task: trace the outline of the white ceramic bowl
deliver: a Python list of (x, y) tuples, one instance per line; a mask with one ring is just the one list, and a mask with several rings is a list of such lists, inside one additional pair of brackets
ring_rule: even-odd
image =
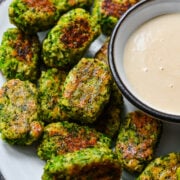
[(126, 78), (126, 76), (123, 67), (123, 56), (124, 48), (129, 37), (134, 31), (144, 23), (155, 17), (165, 14), (176, 13), (180, 13), (180, 0), (142, 0), (127, 11), (118, 22), (112, 34), (110, 41), (108, 52), (109, 63), (112, 74), (116, 82), (122, 93), (134, 106), (143, 111), (161, 120), (172, 122), (180, 123), (180, 115), (175, 115), (162, 112), (154, 108), (149, 106), (137, 98)]

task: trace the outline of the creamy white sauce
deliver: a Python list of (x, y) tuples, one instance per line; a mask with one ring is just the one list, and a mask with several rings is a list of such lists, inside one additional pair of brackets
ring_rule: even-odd
[(124, 54), (124, 65), (125, 73), (127, 77), (128, 81), (134, 92), (141, 100), (150, 106), (164, 112), (172, 114), (180, 115), (180, 13), (175, 14), (169, 14), (160, 16), (149, 21), (144, 24), (135, 31), (129, 38), (125, 47)]

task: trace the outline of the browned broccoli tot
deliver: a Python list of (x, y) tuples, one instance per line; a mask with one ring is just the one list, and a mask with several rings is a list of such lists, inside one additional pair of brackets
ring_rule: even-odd
[(63, 112), (59, 105), (60, 96), (63, 83), (67, 74), (66, 72), (53, 68), (51, 69), (46, 70), (48, 71), (42, 71), (40, 79), (38, 81), (38, 100), (40, 104), (40, 115), (42, 120), (46, 122), (50, 122), (62, 120), (67, 120), (67, 116), (66, 116), (65, 112)]
[(62, 89), (62, 96), (60, 101), (60, 105), (70, 118), (79, 121), (83, 123), (93, 123), (98, 117), (101, 113), (104, 108), (104, 106), (108, 103), (110, 95), (111, 74), (110, 74), (108, 66), (103, 62), (97, 59), (89, 58), (82, 58), (76, 66), (71, 70), (67, 76)]
[(48, 34), (43, 43), (43, 50), (42, 52), (44, 61), (47, 66), (52, 67), (68, 68), (71, 67), (77, 63), (81, 57), (82, 57), (92, 41), (99, 35), (100, 31), (100, 27), (95, 23), (93, 18), (90, 15), (90, 14), (83, 9), (79, 8), (72, 10), (63, 15), (59, 20), (57, 24)]
[(85, 149), (59, 156), (53, 157), (51, 160), (47, 161), (47, 163), (44, 168), (44, 173), (42, 177), (42, 180), (53, 180), (51, 179), (60, 180), (69, 179), (88, 180), (119, 180), (121, 176), (121, 166), (116, 156), (110, 149), (106, 148), (87, 148), (89, 149)]
[(137, 179), (138, 180), (174, 180), (179, 180), (178, 172), (180, 167), (180, 153), (175, 153), (173, 152), (166, 155), (159, 157), (156, 158), (147, 165), (147, 166)]
[(124, 168), (131, 172), (141, 172), (147, 163), (154, 157), (155, 147), (156, 146), (160, 136), (161, 130), (161, 122), (145, 114), (140, 111), (136, 111), (129, 113), (121, 126), (120, 130), (116, 144), (115, 150)]
[(73, 152), (82, 149), (87, 148), (98, 147), (107, 146), (105, 147), (110, 147), (111, 140), (102, 134), (93, 129), (86, 126), (81, 126), (74, 123), (70, 123), (65, 121), (62, 122), (52, 123), (46, 126), (44, 130), (43, 140), (38, 148), (38, 156), (42, 159), (46, 160), (51, 158), (51, 157), (64, 154), (69, 152)]
[(94, 6), (92, 12), (94, 19), (96, 19), (101, 26), (102, 31), (105, 35), (109, 35), (113, 32), (112, 31), (120, 17), (133, 5), (139, 1), (140, 0), (95, 0), (94, 2)]
[(43, 131), (43, 123), (39, 120), (38, 113), (39, 109), (37, 101), (37, 92), (36, 88), (33, 84), (28, 81), (21, 81), (17, 79), (14, 79), (7, 81), (0, 90), (0, 130), (2, 139), (3, 139), (9, 143), (14, 144), (25, 145), (29, 145), (31, 144), (39, 138)]
[(92, 3), (92, 0), (59, 0), (61, 1), (53, 0), (13, 0), (9, 7), (9, 15), (11, 23), (12, 23), (22, 30), (28, 33), (35, 33), (41, 31), (47, 30), (55, 25), (62, 14), (76, 7), (89, 8)]
[(8, 79), (12, 79), (17, 78), (23, 80), (27, 80), (34, 81), (38, 78), (39, 72), (39, 66), (40, 44), (37, 36), (35, 35), (32, 36), (26, 35), (23, 32), (16, 28), (9, 28), (5, 33), (4, 31), (3, 37), (0, 48), (0, 68), (4, 76)]
[(57, 1), (55, 0), (13, 0), (10, 5), (9, 8), (9, 15), (10, 21), (20, 29), (26, 32), (31, 33), (35, 33), (39, 31), (43, 31), (48, 29), (54, 25), (57, 21), (58, 20), (60, 15), (58, 10), (56, 6)]

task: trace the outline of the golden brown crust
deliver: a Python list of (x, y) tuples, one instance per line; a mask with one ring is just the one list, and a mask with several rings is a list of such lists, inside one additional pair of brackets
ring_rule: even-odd
[(122, 2), (121, 3), (113, 1), (114, 0), (103, 0), (102, 5), (102, 9), (107, 16), (112, 16), (117, 18), (121, 17), (123, 13), (127, 11), (131, 6), (138, 2), (138, 0), (122, 0)]
[(35, 10), (38, 11), (50, 13), (53, 13), (56, 9), (54, 5), (48, 0), (23, 0), (28, 6), (28, 7), (37, 9)]
[(65, 27), (63, 31), (63, 35), (61, 36), (61, 40), (67, 48), (78, 48), (82, 47), (84, 43), (88, 41), (89, 38), (90, 28), (88, 21), (82, 18), (78, 18), (80, 19), (77, 19), (69, 26), (67, 28)]

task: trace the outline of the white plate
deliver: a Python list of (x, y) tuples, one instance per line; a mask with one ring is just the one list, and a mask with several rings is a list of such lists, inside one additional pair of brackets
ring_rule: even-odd
[[(0, 170), (5, 178), (7, 180), (40, 180), (43, 172), (44, 161), (42, 161), (37, 157), (35, 147), (22, 147), (12, 146), (0, 140)], [(158, 146), (156, 156), (164, 155), (170, 152), (180, 152), (180, 124), (170, 124), (164, 123), (163, 132), (160, 142)], [(10, 23), (8, 17), (8, 6), (11, 0), (4, 0), (0, 5), (0, 43), (1, 41), (3, 32), (9, 27), (14, 27)], [(91, 55), (97, 50), (99, 49), (103, 41), (103, 35), (97, 41), (93, 43), (88, 53)], [(133, 180), (136, 178), (131, 175), (123, 171), (122, 180)], [(125, 107), (126, 111), (131, 111), (135, 108), (125, 100)], [(3, 76), (0, 73), (0, 85), (1, 87), (5, 80)], [(45, 35), (39, 34), (43, 36)]]

